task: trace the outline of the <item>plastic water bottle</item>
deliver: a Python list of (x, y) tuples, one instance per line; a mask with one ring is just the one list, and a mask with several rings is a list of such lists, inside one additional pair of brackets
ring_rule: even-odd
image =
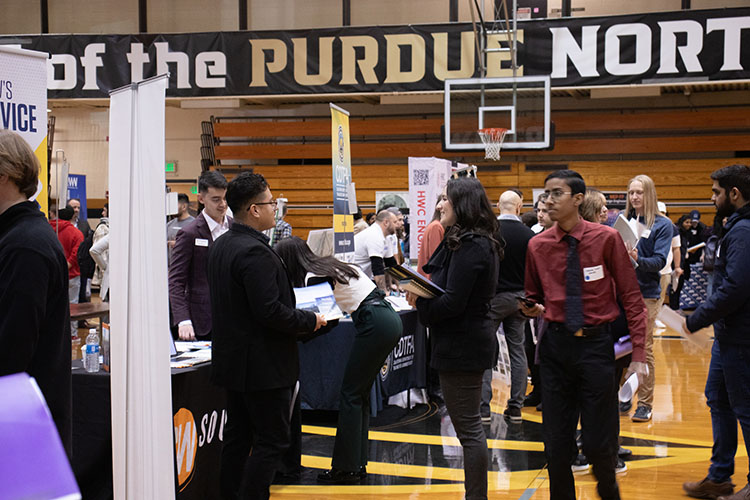
[(99, 337), (95, 328), (89, 330), (89, 333), (86, 339), (85, 360), (85, 368), (87, 372), (92, 373), (99, 372), (100, 367), (99, 356), (100, 349), (99, 342)]

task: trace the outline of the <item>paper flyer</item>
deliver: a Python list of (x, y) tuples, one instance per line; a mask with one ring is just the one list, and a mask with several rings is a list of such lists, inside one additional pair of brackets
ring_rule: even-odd
[(316, 285), (300, 288), (294, 288), (297, 309), (308, 310), (317, 313), (323, 314), (326, 320), (330, 321), (343, 318), (343, 313), (337, 304), (331, 287), (329, 283), (326, 282)]

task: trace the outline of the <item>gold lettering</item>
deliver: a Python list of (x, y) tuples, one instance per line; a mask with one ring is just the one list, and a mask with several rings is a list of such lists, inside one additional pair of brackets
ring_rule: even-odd
[(460, 62), (460, 66), (458, 70), (448, 70), (448, 33), (433, 33), (434, 45), (434, 71), (436, 79), (441, 80), (472, 77), (475, 71), (475, 46), (474, 33), (471, 31), (461, 32)]
[(325, 85), (331, 81), (333, 68), (332, 61), (332, 50), (334, 37), (320, 37), (319, 42), (319, 55), (317, 67), (318, 69), (317, 74), (312, 74), (308, 72), (315, 67), (314, 61), (309, 60), (308, 55), (306, 38), (296, 38), (292, 39), (294, 50), (293, 54), (294, 62), (294, 77), (296, 82), (301, 85)]
[[(252, 47), (251, 54), (252, 59), (251, 80), (250, 87), (266, 87), (266, 68), (270, 74), (282, 71), (286, 67), (287, 61), (287, 48), (283, 41), (278, 39), (254, 39), (249, 41)], [(264, 50), (271, 50), (273, 53), (273, 58), (266, 63)]]
[[(358, 66), (364, 80), (364, 84), (377, 84), (378, 80), (376, 75), (374, 69), (378, 61), (378, 49), (377, 40), (370, 36), (345, 36), (340, 38), (342, 43), (342, 78), (340, 84), (350, 85), (359, 83), (356, 78), (355, 64)], [(364, 58), (357, 60), (356, 58), (355, 47), (364, 47)]]
[[(415, 34), (397, 34), (393, 35), (385, 35), (387, 43), (387, 67), (385, 83), (405, 83), (418, 82), (424, 77), (425, 71), (425, 42), (422, 36)], [(401, 71), (401, 53), (400, 46), (411, 46), (411, 69), (408, 71)]]

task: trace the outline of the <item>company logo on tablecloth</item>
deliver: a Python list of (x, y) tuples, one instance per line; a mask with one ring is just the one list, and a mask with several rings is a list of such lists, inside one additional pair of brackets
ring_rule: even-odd
[(384, 381), (386, 380), (390, 371), (390, 367), (392, 363), (392, 353), (389, 353), (389, 354), (386, 358), (382, 367), (381, 368), (380, 372), (381, 380)]
[(192, 412), (185, 408), (180, 408), (173, 417), (176, 449), (176, 462), (178, 478), (178, 482), (180, 490), (189, 482), (192, 477), (194, 472), (195, 458), (198, 446), (198, 440), (195, 422)]

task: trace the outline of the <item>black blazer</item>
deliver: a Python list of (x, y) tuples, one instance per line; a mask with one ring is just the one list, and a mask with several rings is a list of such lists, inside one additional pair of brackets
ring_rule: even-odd
[(292, 287), (282, 260), (271, 248), (265, 235), (247, 226), (234, 222), (228, 231), (211, 246), (208, 257), (208, 276), (212, 322), (212, 382), (233, 391), (255, 391), (293, 386), (298, 379), (299, 370), (297, 334), (314, 331), (317, 317), (312, 312), (295, 309), (295, 299)]
[[(209, 291), (206, 268), (209, 248), (214, 244), (208, 224), (204, 216), (200, 215), (176, 234), (176, 241), (172, 254), (169, 270), (169, 291), (171, 312), (174, 326), (178, 325), (181, 321), (188, 320), (192, 321), (194, 331), (197, 336), (204, 336), (211, 332), (211, 312), (209, 298)], [(196, 240), (207, 240), (207, 246), (197, 245)], [(228, 222), (231, 226), (232, 219), (228, 218)]]
[(443, 240), (423, 269), (431, 275), (431, 280), (445, 290), (444, 294), (433, 299), (418, 298), (416, 303), (420, 321), (430, 328), (432, 343), (431, 366), (437, 370), (456, 371), (482, 371), (493, 366), (497, 358), (498, 345), (493, 324), (488, 315), (491, 300), (495, 294), (499, 261), (499, 257), (488, 238), (474, 233), (466, 233), (461, 238), (461, 246), (455, 251), (448, 250)]

